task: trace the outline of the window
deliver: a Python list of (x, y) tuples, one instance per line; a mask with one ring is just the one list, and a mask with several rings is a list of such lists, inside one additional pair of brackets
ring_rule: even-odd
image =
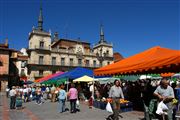
[(85, 62), (85, 66), (88, 67), (89, 67), (89, 60), (86, 60)]
[(44, 57), (43, 56), (39, 56), (39, 64), (43, 64), (43, 59)]
[(109, 50), (107, 50), (106, 53), (107, 56), (109, 56)]
[(42, 41), (40, 41), (40, 48), (44, 48), (44, 42)]
[(82, 66), (82, 59), (78, 59), (78, 66)]
[(73, 66), (73, 60), (74, 59), (70, 58), (70, 66)]
[(64, 67), (65, 63), (65, 58), (61, 58), (61, 65), (63, 65)]
[(97, 67), (96, 62), (96, 60), (93, 61), (93, 66), (96, 67)]
[(43, 70), (39, 70), (39, 76), (43, 76)]
[(52, 57), (52, 65), (56, 65), (56, 57)]

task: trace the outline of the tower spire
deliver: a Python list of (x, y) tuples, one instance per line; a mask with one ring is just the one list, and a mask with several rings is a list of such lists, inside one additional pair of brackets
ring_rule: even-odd
[(100, 28), (100, 39), (99, 43), (106, 43), (105, 38), (104, 40), (104, 36), (103, 25), (101, 23)]
[(42, 31), (43, 29), (43, 21), (42, 8), (42, 2), (41, 0), (40, 7), (40, 11), (38, 21), (38, 29)]

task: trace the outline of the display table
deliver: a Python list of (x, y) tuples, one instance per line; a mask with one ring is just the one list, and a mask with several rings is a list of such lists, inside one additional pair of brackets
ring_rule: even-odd
[[(120, 112), (125, 112), (132, 111), (133, 110), (133, 106), (132, 102), (128, 102), (126, 103), (121, 103), (120, 106)], [(96, 109), (97, 108), (104, 110), (106, 109), (107, 102), (104, 102), (95, 100), (94, 102), (93, 100), (93, 105)]]

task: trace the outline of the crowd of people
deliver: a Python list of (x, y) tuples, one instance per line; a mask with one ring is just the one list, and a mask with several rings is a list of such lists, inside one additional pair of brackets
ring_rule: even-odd
[(22, 108), (22, 104), (27, 102), (36, 101), (34, 102), (38, 105), (40, 105), (43, 103), (47, 100), (49, 100), (52, 102), (58, 102), (58, 112), (61, 113), (66, 111), (65, 101), (68, 99), (70, 103), (70, 112), (72, 113), (76, 113), (76, 111), (80, 111), (78, 109), (78, 105), (76, 105), (78, 98), (78, 92), (74, 84), (71, 84), (71, 86), (68, 92), (67, 92), (63, 89), (65, 88), (64, 84), (60, 84), (62, 85), (56, 87), (55, 85), (50, 86), (40, 85), (32, 85), (34, 86), (27, 85), (21, 86), (23, 87), (17, 86), (12, 86), (12, 87), (11, 91), (9, 88), (6, 89), (7, 97), (11, 98), (10, 99), (10, 109), (18, 109)]
[[(114, 120), (118, 119), (117, 115), (118, 117), (120, 107), (119, 100), (120, 98), (128, 100), (132, 102), (134, 110), (139, 110), (144, 111), (147, 107), (149, 114), (148, 118), (146, 113), (145, 116), (146, 119), (154, 117), (153, 115), (156, 115), (155, 110), (158, 107), (152, 107), (153, 105), (156, 106), (162, 100), (167, 106), (169, 108), (167, 112), (168, 120), (173, 120), (175, 117), (176, 110), (174, 106), (172, 108), (171, 103), (175, 97), (180, 103), (180, 82), (178, 81), (173, 83), (169, 80), (157, 80), (146, 79), (146, 80), (128, 81), (124, 81), (114, 80), (114, 84), (108, 82), (102, 85), (98, 82), (87, 84), (81, 84), (79, 83), (75, 84), (71, 83), (68, 87), (63, 84), (58, 86), (52, 85), (53, 86), (37, 85), (25, 85), (21, 87), (17, 86), (13, 86), (11, 90), (7, 89), (7, 97), (10, 97), (10, 109), (14, 109), (17, 108), (22, 107), (21, 102), (23, 103), (33, 101), (40, 106), (45, 100), (50, 100), (52, 103), (57, 101), (58, 105), (58, 112), (61, 113), (67, 111), (66, 104), (67, 99), (70, 103), (70, 112), (75, 114), (78, 110), (79, 100), (85, 101), (89, 101), (89, 105), (92, 109), (93, 100), (100, 100), (104, 98), (112, 98), (113, 102)], [(67, 88), (71, 88), (68, 91)]]

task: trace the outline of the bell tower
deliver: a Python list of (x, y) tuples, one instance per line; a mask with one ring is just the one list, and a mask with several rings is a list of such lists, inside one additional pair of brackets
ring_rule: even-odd
[(100, 28), (100, 38), (98, 44), (97, 43), (94, 47), (93, 45), (93, 50), (94, 52), (97, 56), (100, 66), (100, 67), (106, 65), (110, 63), (110, 61), (113, 61), (113, 45), (109, 43), (105, 40), (104, 29), (103, 25), (101, 23)]
[(31, 30), (33, 31), (29, 33), (29, 49), (38, 49), (36, 48), (41, 49), (45, 49), (49, 50), (48, 49), (50, 50), (51, 40), (51, 33), (44, 30), (43, 27), (43, 18), (42, 9), (42, 5), (41, 3), (40, 8), (38, 20), (38, 24), (37, 27), (36, 27)]

